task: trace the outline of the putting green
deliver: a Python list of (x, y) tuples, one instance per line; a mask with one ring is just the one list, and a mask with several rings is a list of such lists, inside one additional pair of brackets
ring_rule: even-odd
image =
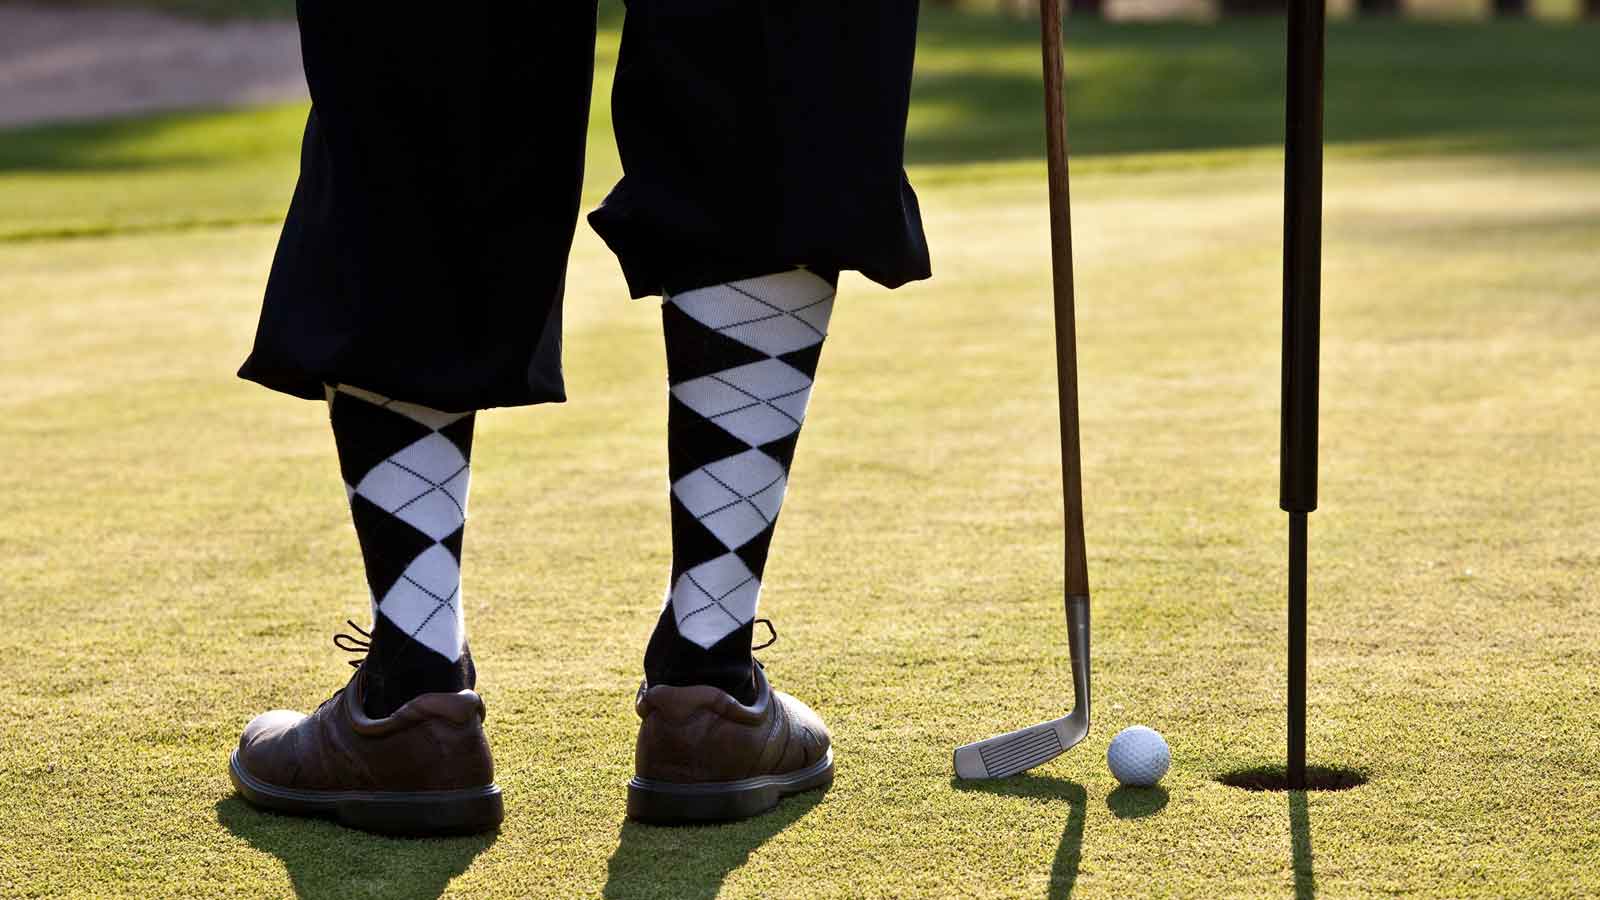
[[(1096, 725), (1084, 745), (1030, 775), (973, 789), (950, 782), (953, 745), (1060, 714), (1071, 698), (1060, 604), (1060, 516), (1042, 167), (1018, 145), (969, 136), (1011, 127), (1009, 100), (967, 106), (959, 130), (929, 95), (912, 130), (938, 278), (891, 294), (847, 277), (770, 564), (763, 607), (783, 636), (764, 656), (777, 685), (812, 702), (834, 729), (840, 770), (832, 792), (737, 826), (665, 831), (622, 822), (634, 727), (630, 701), (667, 569), (663, 372), (655, 307), (627, 302), (613, 262), (585, 230), (575, 249), (566, 341), (570, 404), (481, 416), (464, 593), (509, 818), (498, 837), (416, 842), (258, 814), (231, 796), (225, 755), (249, 715), (274, 706), (314, 707), (349, 674), (328, 635), (368, 607), (324, 412), (231, 378), (248, 344), (276, 228), (255, 222), (288, 195), (297, 112), (272, 110), (106, 128), (261, 136), (218, 148), (193, 138), (163, 149), (91, 128), (36, 132), (0, 153), (0, 443), (0, 548), (5, 588), (0, 710), (0, 896), (504, 896), (1581, 896), (1599, 894), (1600, 530), (1594, 403), (1600, 384), (1600, 155), (1571, 147), (1571, 124), (1486, 138), (1462, 104), (1449, 128), (1355, 134), (1333, 152), (1327, 176), (1322, 509), (1312, 517), (1311, 761), (1362, 770), (1370, 783), (1346, 792), (1290, 796), (1226, 787), (1219, 776), (1278, 761), (1282, 750), (1284, 517), (1276, 505), (1280, 174), (1261, 138), (1215, 139), (1188, 151), (1162, 138), (1117, 138), (1081, 165), (1075, 185), (1087, 516), (1095, 604)], [(1032, 61), (1029, 31), (933, 17), (927, 78)], [(1117, 791), (1102, 758), (1111, 735), (1134, 722), (1157, 727), (1173, 745), (1173, 768), (1158, 791)], [(1091, 37), (1155, 61), (1185, 33), (1196, 72), (1232, 58), (1211, 44), (1267, 47), (1270, 30), (1099, 29)], [(1547, 98), (1565, 92), (1576, 31), (1528, 27), (1494, 31), (1513, 56), (1551, 58)], [(1461, 83), (1489, 83), (1495, 63), (1421, 46), (1419, 67), (1455, 67)], [(65, 148), (151, 156), (52, 169), (45, 161)], [(1134, 121), (1088, 102), (1082, 133)], [(1248, 89), (1258, 111), (1277, 108), (1268, 78)], [(599, 147), (590, 195), (615, 171)], [(1386, 41), (1436, 33), (1395, 26)]]

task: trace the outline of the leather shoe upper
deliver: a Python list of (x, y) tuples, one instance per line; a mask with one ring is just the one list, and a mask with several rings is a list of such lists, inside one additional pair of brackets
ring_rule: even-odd
[(309, 715), (285, 710), (272, 710), (255, 717), (242, 731), (237, 761), (251, 777), (276, 786), (304, 790), (423, 791), (478, 787), (493, 783), (493, 763), (482, 727), (485, 710), (481, 698), (472, 691), (421, 694), (385, 718), (371, 719), (362, 712), (363, 674), (359, 668), (349, 684)]
[(726, 692), (710, 686), (641, 686), (634, 705), (641, 722), (636, 747), (636, 774), (644, 779), (681, 783), (721, 782), (796, 771), (817, 763), (827, 752), (832, 741), (824, 723), (806, 704), (787, 694), (772, 690), (760, 665), (752, 668), (758, 696), (751, 705), (745, 705)]

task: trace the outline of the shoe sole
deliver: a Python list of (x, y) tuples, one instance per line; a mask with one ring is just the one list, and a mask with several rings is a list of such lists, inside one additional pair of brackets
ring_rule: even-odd
[(501, 789), (495, 784), (463, 790), (400, 792), (321, 791), (291, 789), (267, 783), (253, 777), (242, 768), (236, 750), (230, 757), (229, 774), (236, 791), (247, 801), (258, 808), (291, 815), (328, 817), (346, 826), (366, 831), (394, 835), (431, 835), (479, 833), (496, 829), (503, 819), (503, 799)]
[(835, 774), (831, 747), (822, 759), (807, 768), (790, 773), (725, 782), (695, 783), (677, 783), (634, 777), (628, 784), (628, 817), (637, 821), (654, 824), (684, 824), (731, 821), (753, 817), (774, 809), (785, 797), (815, 790), (826, 790), (832, 783)]

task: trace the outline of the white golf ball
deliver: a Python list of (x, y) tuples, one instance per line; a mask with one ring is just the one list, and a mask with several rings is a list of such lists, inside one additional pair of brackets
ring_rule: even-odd
[(1170, 750), (1164, 738), (1157, 732), (1145, 726), (1132, 726), (1118, 733), (1110, 743), (1107, 753), (1107, 762), (1111, 771), (1120, 783), (1127, 786), (1153, 786), (1168, 772), (1170, 764)]

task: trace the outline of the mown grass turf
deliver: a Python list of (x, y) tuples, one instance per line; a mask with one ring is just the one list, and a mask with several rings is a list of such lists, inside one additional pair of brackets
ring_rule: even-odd
[[(967, 105), (968, 131), (1000, 134), (984, 162), (919, 167), (939, 277), (892, 294), (846, 278), (763, 599), (784, 638), (764, 655), (778, 684), (813, 702), (834, 727), (841, 768), (833, 792), (734, 827), (665, 831), (622, 822), (634, 722), (628, 706), (667, 570), (662, 367), (655, 307), (630, 303), (603, 247), (580, 230), (568, 307), (569, 404), (481, 416), (464, 595), (510, 817), (499, 836), (415, 843), (252, 812), (230, 795), (225, 755), (250, 714), (276, 705), (314, 706), (348, 674), (327, 635), (368, 608), (323, 410), (232, 379), (248, 343), (276, 228), (259, 224), (118, 233), (190, 203), (189, 222), (248, 221), (287, 196), (297, 111), (160, 120), (127, 148), (171, 139), (156, 165), (81, 166), (43, 187), (32, 163), (0, 175), (9, 239), (0, 241), (0, 553), (6, 587), (0, 649), (1, 896), (463, 896), (1585, 896), (1600, 892), (1593, 800), (1600, 790), (1600, 537), (1593, 401), (1600, 387), (1600, 156), (1562, 140), (1560, 122), (1484, 152), (1395, 144), (1389, 155), (1335, 154), (1328, 176), (1322, 509), (1312, 518), (1312, 760), (1369, 775), (1362, 788), (1307, 796), (1244, 792), (1217, 778), (1279, 760), (1282, 747), (1283, 515), (1276, 508), (1279, 173), (1269, 151), (1094, 156), (1075, 181), (1087, 508), (1095, 605), (1096, 730), (1082, 747), (1031, 775), (977, 788), (950, 783), (953, 745), (1058, 714), (1070, 697), (1060, 605), (1060, 516), (1042, 174), (1036, 160), (1003, 151), (1020, 103)], [(1176, 754), (1158, 791), (1117, 790), (1102, 761), (1110, 735), (1136, 721), (1164, 731)], [(1575, 61), (1566, 31), (1502, 29), (1503, 54), (1553, 58), (1539, 96), (1561, 96)], [(1025, 28), (1005, 46), (929, 47), (926, 78), (1031, 52)], [(1500, 58), (1418, 50), (1418, 64), (1459, 69), (1459, 90), (1495, 81)], [(275, 138), (211, 155), (173, 136), (216, 128)], [(1161, 65), (1178, 29), (1104, 29)], [(1141, 121), (1084, 100), (1076, 140)], [(35, 136), (88, 159), (116, 144), (73, 128)], [(111, 223), (99, 237), (14, 239), (66, 220)], [(1460, 136), (1482, 118), (1440, 96)], [(260, 197), (193, 197), (236, 181)], [(1263, 111), (1279, 102), (1265, 76), (1250, 90)], [(607, 150), (599, 146), (589, 195), (604, 189)], [(64, 198), (17, 212), (17, 195)], [(126, 198), (119, 211), (93, 204), (96, 191)], [(939, 110), (918, 107), (924, 142)]]
[[(1478, 152), (1512, 153), (1600, 145), (1593, 89), (1600, 81), (1600, 54), (1591, 53), (1598, 29), (1525, 23), (1466, 24), (1343, 22), (1330, 30), (1327, 129), (1332, 154), (1372, 155)], [(303, 107), (243, 113), (183, 114), (6, 132), (0, 140), (0, 238), (61, 236), (278, 221), (295, 171)], [(1100, 167), (1207, 166), (1273, 157), (1282, 138), (1283, 22), (1269, 19), (1213, 26), (1072, 24), (1068, 55), (1071, 144), (1081, 170)], [(922, 177), (974, 177), (953, 163), (1030, 162), (1039, 158), (1041, 93), (1036, 28), (1026, 23), (928, 10), (924, 18), (908, 150), (910, 164)], [(596, 203), (620, 170), (609, 124), (610, 73), (616, 61), (617, 34), (608, 28), (600, 39), (586, 199)]]

